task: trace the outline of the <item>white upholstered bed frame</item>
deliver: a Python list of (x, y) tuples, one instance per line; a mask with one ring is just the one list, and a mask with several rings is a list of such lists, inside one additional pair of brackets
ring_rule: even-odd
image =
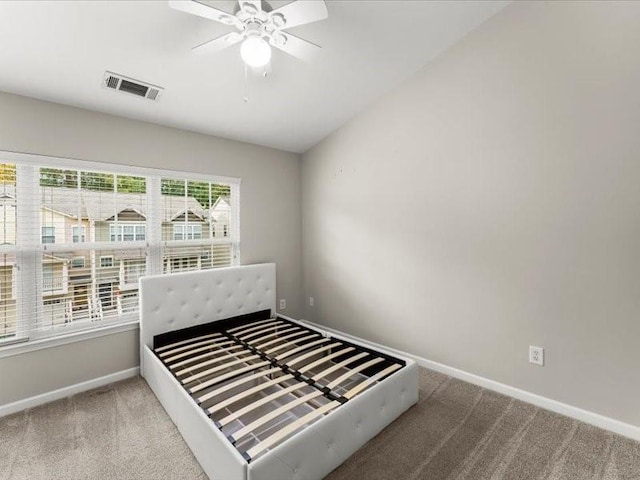
[[(276, 312), (276, 264), (262, 264), (142, 278), (140, 284), (141, 309), (140, 338), (141, 372), (208, 476), (216, 480), (254, 480), (319, 479), (324, 477), (418, 400), (417, 367), (412, 360), (392, 355), (406, 362), (406, 366), (358, 395), (251, 462), (247, 462), (214, 424), (152, 351), (154, 336), (164, 333), (214, 321), (267, 309)], [(343, 339), (340, 335), (331, 334), (332, 338)]]

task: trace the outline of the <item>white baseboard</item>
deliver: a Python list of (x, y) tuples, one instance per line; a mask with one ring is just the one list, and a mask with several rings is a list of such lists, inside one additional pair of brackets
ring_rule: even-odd
[(87, 381), (65, 387), (21, 400), (0, 406), (0, 417), (11, 414), (70, 396), (115, 382), (133, 377), (139, 374), (139, 368), (135, 367)]
[(335, 333), (359, 341), (363, 341), (380, 348), (412, 359), (421, 366), (508, 396), (595, 426), (635, 440), (640, 442), (640, 427), (554, 400), (467, 372), (408, 353), (369, 341), (311, 321), (300, 320), (322, 330)]

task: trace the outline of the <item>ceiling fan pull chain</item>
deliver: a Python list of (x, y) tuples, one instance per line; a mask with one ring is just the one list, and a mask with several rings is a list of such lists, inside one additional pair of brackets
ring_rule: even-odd
[(248, 104), (249, 99), (248, 92), (248, 71), (247, 73), (248, 68), (245, 62), (244, 67), (244, 102)]

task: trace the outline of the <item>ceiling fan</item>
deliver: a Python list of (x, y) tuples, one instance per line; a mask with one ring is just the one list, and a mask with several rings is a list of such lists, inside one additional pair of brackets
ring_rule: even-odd
[(236, 30), (196, 46), (192, 50), (198, 53), (214, 53), (241, 42), (241, 57), (248, 66), (259, 68), (267, 65), (271, 58), (271, 47), (277, 48), (295, 57), (306, 60), (321, 47), (285, 31), (286, 29), (325, 19), (329, 15), (324, 0), (297, 0), (274, 10), (265, 0), (239, 0), (233, 14), (221, 10), (195, 0), (169, 0), (169, 6), (177, 10), (216, 21), (235, 28)]

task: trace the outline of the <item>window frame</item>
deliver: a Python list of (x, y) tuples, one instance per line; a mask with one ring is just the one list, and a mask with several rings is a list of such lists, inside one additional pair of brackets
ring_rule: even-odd
[[(202, 223), (197, 223), (191, 222), (187, 223), (181, 222), (173, 223), (173, 240), (202, 240)], [(177, 229), (181, 229), (183, 231), (180, 233), (176, 232)], [(178, 234), (181, 238), (175, 238)], [(196, 233), (196, 226), (198, 231)]]
[[(119, 242), (125, 242), (146, 241), (146, 229), (147, 225), (138, 221), (134, 222), (124, 221), (120, 221), (116, 224), (113, 223), (109, 224), (109, 240), (114, 243)], [(126, 239), (125, 236), (131, 235), (131, 239)], [(130, 233), (126, 232), (130, 229)]]
[[(101, 255), (99, 256), (98, 267), (101, 268), (113, 268), (115, 265), (115, 260), (114, 255)], [(104, 259), (109, 259), (110, 261), (110, 265), (103, 265), (103, 260), (106, 260)]]
[[(44, 244), (55, 244), (56, 242), (56, 227), (51, 225), (42, 225), (41, 228), (41, 243)], [(49, 229), (53, 233), (49, 234), (45, 234), (45, 229)], [(48, 238), (51, 237), (52, 241), (45, 241), (45, 238)]]
[[(162, 239), (162, 223), (159, 219), (162, 199), (159, 182), (165, 178), (183, 181), (204, 182), (227, 185), (230, 189), (232, 201), (232, 220), (229, 227), (235, 233), (224, 239), (211, 238), (188, 241), (188, 244), (202, 242), (208, 245), (229, 244), (231, 249), (230, 265), (240, 265), (240, 210), (239, 206), (241, 182), (239, 178), (199, 174), (175, 170), (165, 170), (30, 154), (0, 151), (0, 163), (16, 165), (16, 208), (36, 221), (20, 222), (17, 227), (22, 233), (16, 231), (16, 244), (1, 247), (16, 252), (16, 263), (26, 268), (14, 269), (14, 274), (20, 277), (12, 286), (20, 285), (23, 297), (36, 298), (39, 305), (49, 300), (42, 296), (42, 252), (52, 253), (76, 249), (95, 251), (98, 260), (96, 266), (100, 269), (100, 249), (109, 250), (124, 248), (145, 248), (148, 256), (153, 250), (157, 252), (155, 258), (147, 258), (146, 274), (163, 274), (163, 250), (168, 247), (185, 245), (185, 240), (174, 240), (166, 241)], [(27, 206), (24, 200), (33, 198), (33, 191), (39, 191), (39, 168), (46, 168), (142, 177), (146, 177), (146, 190), (144, 194), (148, 206), (158, 205), (154, 212), (149, 212), (142, 232), (134, 230), (134, 242), (86, 242), (89, 233), (83, 224), (85, 242), (43, 244), (41, 225), (39, 219), (41, 205)], [(136, 327), (139, 317), (137, 311), (119, 316), (116, 320), (101, 321), (91, 328), (83, 321), (79, 321), (78, 328), (68, 328), (51, 336), (31, 335), (32, 324), (35, 320), (24, 320), (30, 317), (23, 312), (15, 336), (0, 340), (0, 357), (66, 343), (66, 339), (90, 338)], [(92, 260), (86, 258), (85, 270), (90, 270)], [(123, 225), (140, 224), (140, 222), (117, 222)], [(123, 291), (128, 300), (132, 298), (130, 293)], [(31, 253), (32, 260), (28, 260), (26, 252)], [(145, 240), (137, 240), (142, 235)], [(114, 267), (119, 263), (114, 259)], [(38, 310), (33, 310), (34, 317)], [(32, 254), (40, 251), (40, 255)]]
[[(72, 225), (71, 228), (72, 243), (85, 243), (86, 241), (86, 229), (85, 225)], [(79, 228), (79, 234), (78, 232), (77, 234), (78, 230)]]
[[(83, 256), (81, 256), (77, 255), (79, 256), (75, 256), (71, 259), (70, 266), (71, 269), (82, 269), (86, 268), (86, 258)], [(77, 262), (77, 260), (81, 260), (81, 262)]]

